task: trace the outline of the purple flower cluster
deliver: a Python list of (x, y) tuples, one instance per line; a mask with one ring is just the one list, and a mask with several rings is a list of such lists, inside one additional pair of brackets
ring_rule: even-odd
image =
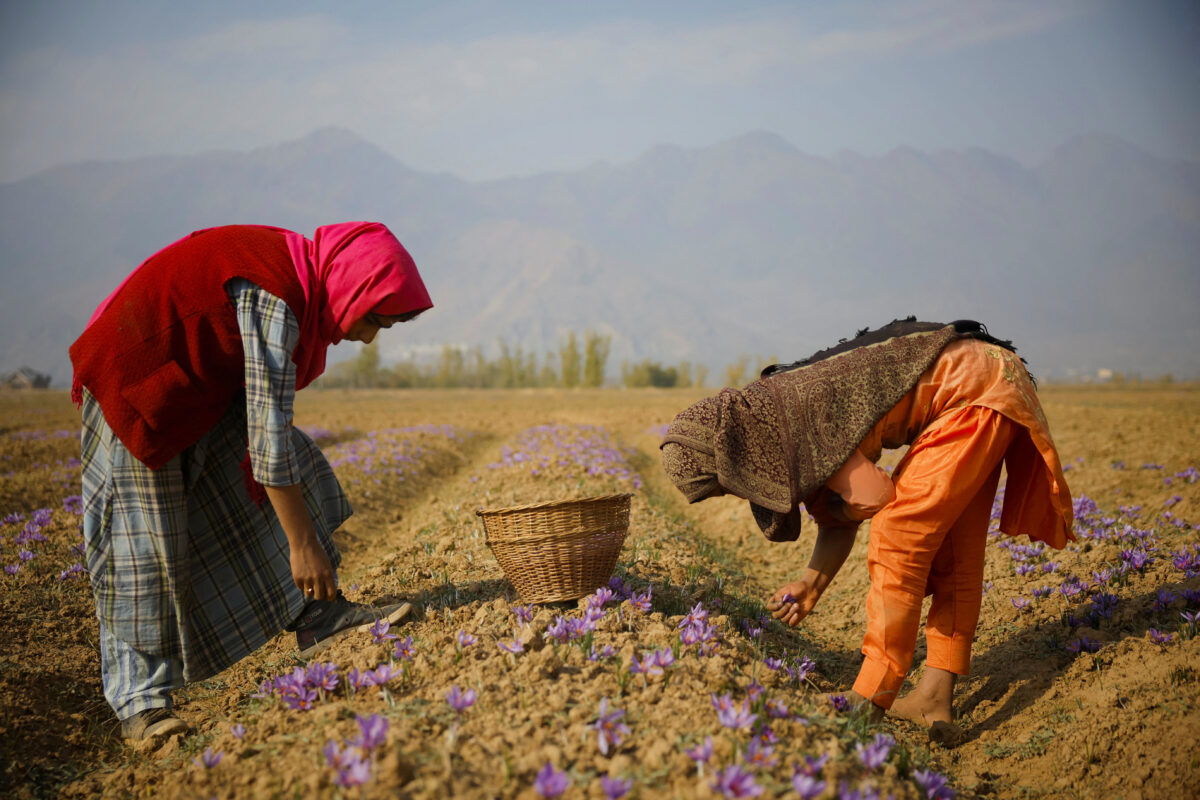
[[(295, 667), (292, 672), (263, 681), (252, 696), (258, 698), (277, 696), (292, 710), (303, 711), (310, 710), (315, 704), (337, 688), (341, 682), (336, 664), (325, 662), (313, 662), (304, 667)], [(384, 663), (371, 670), (361, 672), (356, 668), (349, 670), (346, 675), (345, 685), (354, 690), (373, 686), (386, 687), (389, 682), (403, 674), (402, 667)]]
[(365, 717), (357, 714), (356, 719), (359, 726), (359, 734), (355, 737), (345, 741), (340, 745), (332, 739), (328, 741), (323, 751), (327, 765), (337, 771), (333, 782), (340, 787), (347, 788), (364, 785), (370, 778), (374, 753), (385, 744), (388, 725), (387, 719), (379, 715), (372, 715)]
[(697, 603), (691, 610), (679, 623), (681, 645), (687, 646), (697, 646), (697, 652), (702, 658), (716, 654), (720, 641), (720, 636), (715, 626), (708, 622), (708, 612), (701, 603)]
[(452, 441), (461, 441), (462, 436), (458, 430), (448, 425), (418, 425), (369, 432), (351, 440), (327, 447), (325, 452), (330, 464), (335, 468), (352, 466), (366, 475), (375, 477), (377, 482), (380, 476), (403, 479), (417, 470), (426, 451), (425, 438), (443, 438)]
[(535, 477), (550, 467), (565, 470), (569, 479), (584, 476), (603, 476), (630, 483), (635, 490), (642, 486), (642, 478), (629, 465), (634, 450), (619, 446), (604, 428), (592, 425), (547, 424), (529, 428), (518, 435), (514, 445), (503, 448), (501, 460), (488, 465), (489, 469), (509, 468), (526, 469)]

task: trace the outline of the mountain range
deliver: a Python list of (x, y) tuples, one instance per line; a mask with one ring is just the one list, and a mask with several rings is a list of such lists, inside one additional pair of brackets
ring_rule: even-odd
[[(689, 361), (709, 366), (712, 385), (741, 354), (792, 361), (867, 328), (910, 314), (929, 320), (980, 319), (998, 336), (1013, 339), (1037, 376), (1057, 379), (1093, 375), (1103, 369), (1146, 376), (1200, 377), (1200, 163), (1159, 158), (1112, 137), (1082, 136), (1066, 142), (1035, 166), (979, 149), (927, 152), (902, 147), (876, 157), (844, 152), (828, 158), (805, 154), (777, 135), (759, 131), (699, 149), (657, 145), (632, 162), (481, 182), (416, 170), (346, 129), (320, 129), (295, 141), (239, 152), (62, 165), (0, 186), (0, 373), (31, 365), (64, 385), (70, 377), (67, 349), (101, 299), (147, 255), (190, 231), (221, 224), (263, 223), (308, 233), (321, 224), (356, 219), (382, 220), (404, 241), (421, 269), (436, 306), (415, 322), (380, 338), (383, 362), (435, 353), (446, 344), (495, 350), (500, 339), (537, 352), (554, 351), (569, 331), (597, 331), (611, 337), (610, 375), (626, 360)], [(354, 355), (349, 343), (332, 350), (331, 357)]]

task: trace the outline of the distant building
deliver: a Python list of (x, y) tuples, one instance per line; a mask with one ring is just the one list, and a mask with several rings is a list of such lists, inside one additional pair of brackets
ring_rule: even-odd
[(0, 376), (0, 388), (17, 390), (26, 389), (45, 389), (49, 387), (51, 382), (51, 376), (37, 371), (27, 366), (23, 366), (17, 371)]

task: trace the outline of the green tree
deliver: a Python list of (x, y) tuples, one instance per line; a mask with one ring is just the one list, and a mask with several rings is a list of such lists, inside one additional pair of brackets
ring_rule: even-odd
[(571, 331), (568, 335), (567, 342), (559, 344), (559, 355), (562, 385), (566, 388), (574, 388), (579, 386), (581, 378), (581, 357), (575, 332)]
[(379, 362), (378, 341), (376, 340), (362, 346), (356, 360), (354, 374), (354, 382), (355, 386), (370, 387), (376, 386), (379, 370)]
[(600, 387), (604, 382), (606, 366), (611, 340), (609, 336), (588, 330), (585, 334), (583, 385), (589, 387)]

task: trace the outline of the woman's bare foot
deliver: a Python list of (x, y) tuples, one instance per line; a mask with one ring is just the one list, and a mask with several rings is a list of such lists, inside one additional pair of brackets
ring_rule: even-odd
[(957, 745), (964, 738), (964, 731), (952, 721), (952, 705), (953, 691), (956, 675), (944, 670), (927, 667), (921, 681), (910, 693), (897, 699), (890, 708), (891, 714), (928, 728), (931, 741), (949, 747)]
[(918, 689), (908, 694), (897, 699), (890, 708), (890, 712), (893, 716), (897, 716), (928, 728), (937, 722), (948, 723), (952, 722), (949, 704), (942, 705), (935, 699), (919, 695)]

